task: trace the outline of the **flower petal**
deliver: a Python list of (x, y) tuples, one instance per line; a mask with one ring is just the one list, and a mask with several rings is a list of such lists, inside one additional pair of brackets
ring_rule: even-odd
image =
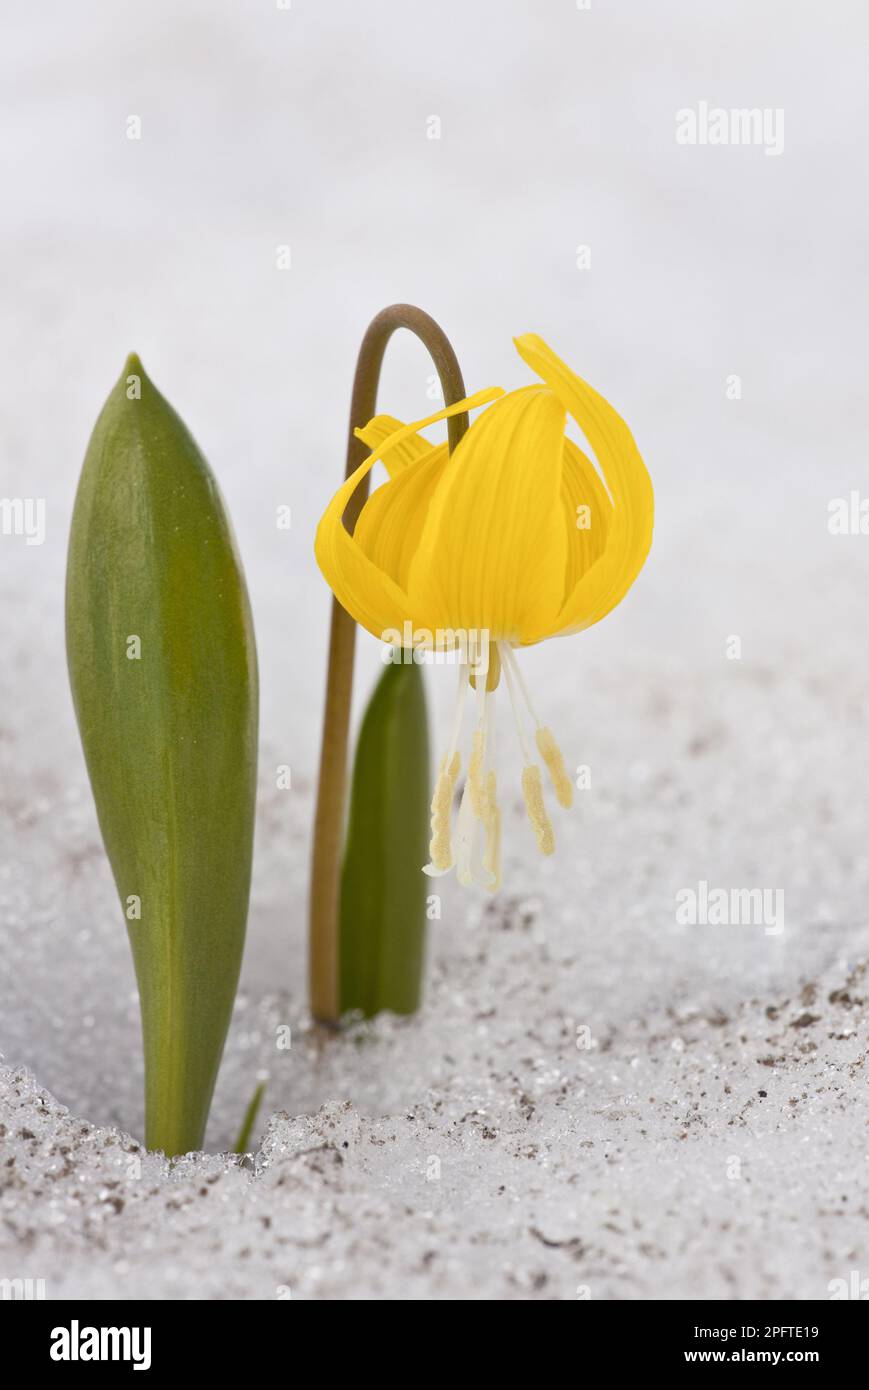
[(562, 482), (562, 501), (564, 505), (568, 538), (564, 597), (569, 596), (577, 583), (604, 551), (612, 517), (612, 503), (594, 465), (572, 440), (566, 438), (564, 442), (565, 455)]
[(373, 564), (344, 526), (343, 517), (353, 493), (379, 458), (420, 429), (438, 421), (487, 403), (503, 394), (501, 388), (489, 388), (419, 421), (403, 426), (379, 445), (341, 486), (325, 510), (318, 527), (315, 540), (315, 555), (323, 575), (339, 602), (355, 621), (379, 638), (388, 630), (401, 630), (405, 621), (413, 621), (408, 596), (390, 576)]
[(555, 619), (563, 600), (567, 545), (561, 490), (565, 409), (554, 392), (533, 385), (506, 395), (474, 422), (448, 461), (433, 496), (418, 547), (410, 567), (408, 590), (413, 606), (437, 616), (437, 628), (487, 631), (491, 638), (527, 642), (538, 641)]
[[(387, 451), (382, 460), (390, 471), (390, 480), (375, 490), (363, 506), (354, 534), (355, 539), (370, 560), (389, 575), (406, 591), (410, 563), (418, 545), (431, 499), (449, 457), (448, 443), (434, 446), (419, 435), (411, 435)], [(356, 434), (373, 449), (401, 427), (401, 422), (389, 416), (378, 416)]]
[(605, 549), (597, 560), (568, 593), (553, 630), (553, 635), (581, 630), (599, 621), (621, 601), (642, 567), (650, 547), (653, 527), (654, 501), (651, 480), (631, 434), (623, 420), (607, 401), (567, 367), (537, 334), (526, 334), (514, 340), (521, 357), (556, 394), (574, 417), (593, 448), (614, 504)]
[[(436, 447), (419, 434), (411, 434), (389, 447), (380, 456), (392, 480), (408, 467), (419, 461), (427, 455)], [(387, 414), (379, 414), (371, 419), (364, 427), (355, 429), (354, 433), (370, 450), (386, 443), (392, 435), (404, 428), (404, 422)]]

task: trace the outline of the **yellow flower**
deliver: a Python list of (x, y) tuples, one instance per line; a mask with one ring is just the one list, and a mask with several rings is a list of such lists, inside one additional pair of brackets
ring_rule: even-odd
[[(514, 649), (590, 627), (619, 604), (642, 567), (651, 543), (654, 507), (651, 480), (626, 424), (607, 401), (568, 368), (538, 335), (527, 334), (515, 339), (518, 353), (542, 381), (505, 394), (495, 387), (408, 426), (381, 414), (356, 433), (372, 451), (328, 505), (317, 531), (315, 554), (325, 578), (346, 611), (372, 634), (396, 646), (455, 651), (459, 662), (459, 691), (452, 735), (441, 764), (433, 801), (430, 874), (446, 873), (456, 865), (460, 881), (495, 889), (500, 883), (500, 815), (493, 762), (494, 694), (503, 670), (523, 754), (522, 792), (541, 853), (552, 854), (556, 842), (544, 801), (541, 772), (526, 734), (526, 716), (534, 723), (536, 749), (563, 807), (572, 803), (573, 786), (552, 733), (536, 719)], [(451, 825), (451, 806), (461, 764), (458, 750), (464, 701), (469, 685), (475, 690), (476, 718), (466, 780), (455, 829)], [(451, 456), (446, 444), (432, 445), (417, 432), (426, 425), (487, 403)], [(365, 502), (352, 538), (342, 520), (352, 494), (379, 458), (390, 476)], [(594, 451), (601, 472), (564, 433), (567, 413), (573, 416)]]

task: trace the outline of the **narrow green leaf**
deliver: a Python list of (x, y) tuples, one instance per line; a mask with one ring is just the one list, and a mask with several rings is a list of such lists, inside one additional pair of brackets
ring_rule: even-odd
[(257, 1085), (245, 1113), (240, 1131), (233, 1151), (237, 1154), (247, 1154), (251, 1135), (259, 1110), (267, 1082), (263, 1079)]
[(373, 694), (362, 723), (356, 751), (341, 888), (340, 935), (340, 992), (342, 1012), (359, 1009), (367, 1018), (384, 1009), (407, 1015), (419, 1007), (424, 959), (427, 895), (431, 882), (421, 871), (428, 857), (429, 819), (429, 742), (423, 678), (419, 667), (413, 663), (387, 666)]
[(74, 702), (101, 830), (127, 922), (140, 993), (146, 1076), (146, 1143), (172, 1155), (200, 1147), (237, 985), (248, 905), (255, 800), (258, 693), (254, 634), (244, 579), (225, 508), (208, 466), (181, 420), (131, 355), (97, 422), (88, 447), (75, 503), (68, 558), (66, 612), (68, 661)]

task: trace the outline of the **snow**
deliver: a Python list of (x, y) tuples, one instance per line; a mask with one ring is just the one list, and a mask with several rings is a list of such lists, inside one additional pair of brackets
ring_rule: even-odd
[[(51, 1), (17, 17), (2, 54), (0, 161), (7, 193), (0, 259), (3, 495), (46, 499), (45, 544), (0, 535), (4, 656), (0, 674), (0, 1277), (45, 1279), (48, 1298), (823, 1298), (855, 1269), (868, 1274), (866, 1098), (869, 853), (866, 847), (867, 537), (829, 534), (828, 503), (862, 485), (868, 418), (861, 304), (867, 292), (865, 179), (847, 179), (862, 130), (864, 11), (843, 4), (839, 31), (786, 3), (727, 5), (533, 6), (521, 0), (419, 7), (294, 4), (291, 10), (158, 0), (144, 11)], [(322, 1035), (305, 1016), (305, 900), (329, 598), (312, 559), (313, 527), (340, 477), (354, 352), (369, 317), (393, 299), (419, 301), (452, 334), (470, 388), (526, 381), (510, 335), (538, 330), (626, 414), (657, 487), (656, 539), (648, 567), (623, 607), (593, 631), (521, 655), (523, 673), (570, 766), (588, 765), (592, 784), (556, 822), (558, 855), (542, 864), (523, 816), (509, 717), (500, 710), (506, 890), (493, 901), (443, 883), (422, 1014)], [(250, 582), (263, 682), (260, 794), (248, 952), (203, 1154), (170, 1163), (143, 1152), (138, 1004), (126, 935), (97, 828), (66, 684), (62, 577), (71, 501), (91, 424), (131, 348), (192, 428), (225, 491)], [(700, 100), (785, 109), (785, 151), (677, 147), (673, 112)], [(783, 893), (785, 929), (677, 921), (677, 894), (699, 886)], [(396, 341), (387, 356), (382, 405), (407, 419), (427, 414), (430, 363), (411, 342)], [(260, 1074), (269, 1079), (249, 1158), (227, 1156)], [(428, 672), (435, 747), (445, 742), (454, 681)], [(376, 643), (360, 641), (357, 713), (379, 669)], [(276, 270), (275, 247), (292, 244), (292, 270)], [(126, 140), (128, 114), (143, 116), (142, 141)], [(577, 244), (592, 245), (591, 270), (576, 270)], [(425, 139), (430, 113), (442, 115), (442, 141)], [(292, 531), (275, 527), (277, 506), (292, 506)], [(276, 787), (280, 765), (293, 766), (292, 791)], [(741, 399), (724, 394), (731, 373), (743, 378)]]

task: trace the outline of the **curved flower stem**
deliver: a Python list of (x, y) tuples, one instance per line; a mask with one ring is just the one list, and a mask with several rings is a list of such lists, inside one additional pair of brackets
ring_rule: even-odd
[[(338, 951), (340, 876), (346, 794), (348, 738), (353, 677), (356, 623), (333, 598), (324, 717), (313, 846), (309, 914), (309, 986), (311, 1011), (317, 1020), (334, 1025), (340, 1020)], [(438, 324), (419, 307), (397, 303), (379, 312), (367, 328), (359, 351), (352, 394), (345, 477), (349, 477), (368, 455), (368, 447), (354, 435), (354, 429), (365, 425), (374, 415), (381, 369), (387, 343), (396, 329), (405, 328), (414, 333), (429, 351), (440, 379), (445, 405), (452, 404), (466, 396), (464, 382), (454, 350)], [(367, 477), (355, 491), (344, 515), (344, 525), (351, 534), (368, 494), (369, 481)], [(467, 412), (448, 419), (449, 447), (452, 452), (469, 426)]]

